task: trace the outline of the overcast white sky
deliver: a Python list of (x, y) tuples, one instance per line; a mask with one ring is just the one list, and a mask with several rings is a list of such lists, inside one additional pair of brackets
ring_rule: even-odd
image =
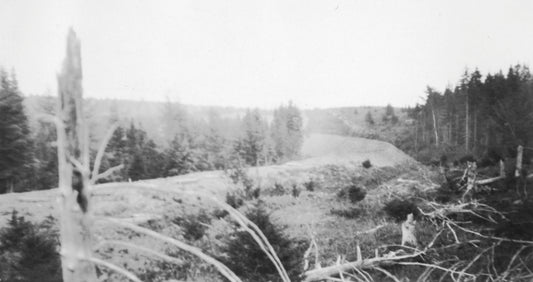
[(301, 108), (392, 104), (396, 106), (414, 105), (424, 95), (425, 85), (431, 85), (441, 90), (449, 83), (455, 83), (466, 67), (479, 67), (483, 73), (496, 71), (517, 63), (530, 65), (533, 59), (533, 1), (344, 1), (279, 0), (145, 1), (130, 0), (124, 1), (48, 1), (0, 0), (0, 65), (8, 69), (15, 68), (22, 91), (27, 94), (55, 93), (57, 73), (64, 55), (66, 34), (69, 26), (73, 26), (82, 42), (85, 97), (165, 100), (166, 95), (173, 100), (190, 104), (259, 107), (273, 107), (292, 99)]

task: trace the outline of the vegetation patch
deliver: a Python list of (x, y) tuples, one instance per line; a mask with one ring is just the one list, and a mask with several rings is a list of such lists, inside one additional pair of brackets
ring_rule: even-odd
[[(242, 231), (236, 227), (226, 243), (222, 251), (223, 255), (219, 258), (244, 281), (282, 281), (274, 265), (254, 240), (249, 233)], [(303, 254), (307, 246), (304, 242), (290, 238), (284, 233), (285, 228), (272, 222), (269, 214), (263, 205), (259, 202), (250, 210), (246, 213), (246, 217), (259, 227), (274, 249), (292, 281), (298, 281), (298, 278), (302, 271), (302, 262)]]
[(408, 214), (413, 214), (413, 216), (418, 217), (420, 213), (417, 205), (414, 200), (404, 199), (406, 200), (400, 199), (395, 199), (385, 204), (383, 209), (387, 216), (393, 219), (397, 222), (401, 222), (406, 220)]
[(352, 203), (356, 203), (363, 200), (365, 198), (367, 191), (363, 188), (355, 185), (351, 185), (342, 189), (337, 193), (337, 197), (341, 199), (347, 199)]
[(0, 281), (27, 282), (41, 281), (46, 282), (55, 282), (62, 281), (62, 277), (60, 256), (58, 252), (59, 244), (55, 218), (49, 217), (39, 224), (37, 224), (27, 221), (23, 216), (19, 216), (17, 212), (13, 210), (11, 218), (8, 222), (7, 226), (0, 229)]
[(205, 210), (201, 209), (198, 213), (191, 213), (184, 216), (177, 217), (172, 220), (172, 222), (178, 225), (183, 230), (184, 234), (184, 238), (191, 241), (195, 241), (201, 239), (204, 235), (206, 231), (209, 227), (207, 226), (211, 223), (211, 219)]

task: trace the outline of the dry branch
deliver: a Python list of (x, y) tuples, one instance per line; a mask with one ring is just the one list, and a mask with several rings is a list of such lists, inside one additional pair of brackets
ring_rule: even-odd
[(230, 281), (234, 282), (241, 282), (240, 278), (228, 268), (223, 264), (217, 260), (203, 253), (201, 249), (188, 245), (180, 241), (158, 233), (149, 229), (138, 226), (134, 224), (128, 223), (118, 219), (105, 218), (105, 220), (114, 224), (122, 226), (142, 234), (155, 238), (173, 245), (198, 257), (203, 260), (212, 265), (225, 277)]
[(500, 180), (505, 179), (505, 176), (499, 176), (495, 177), (481, 180), (477, 180), (476, 183), (478, 185), (486, 185)]
[(110, 168), (104, 172), (95, 176), (94, 175), (90, 181), (92, 185), (96, 183), (98, 180), (107, 178), (107, 177), (111, 175), (115, 172), (124, 168), (124, 165), (123, 164)]
[(104, 266), (121, 274), (128, 278), (132, 281), (137, 282), (142, 282), (137, 276), (130, 272), (116, 265), (97, 258), (92, 257), (90, 258), (86, 258), (87, 261), (95, 264)]
[(106, 133), (103, 140), (101, 142), (96, 156), (95, 161), (93, 168), (91, 180), (92, 183), (96, 183), (96, 177), (99, 173), (100, 165), (108, 143), (117, 127), (118, 127), (118, 123), (114, 123), (111, 127)]
[(163, 253), (156, 251), (153, 250), (149, 248), (130, 243), (122, 241), (112, 240), (105, 240), (98, 244), (94, 249), (96, 250), (107, 244), (118, 245), (126, 247), (140, 251), (170, 262), (178, 265), (182, 265), (183, 261), (177, 258), (169, 256)]
[(360, 270), (365, 269), (373, 269), (377, 267), (382, 268), (380, 267), (396, 264), (398, 261), (410, 258), (416, 257), (422, 254), (424, 252), (417, 252), (412, 254), (398, 256), (394, 255), (376, 258), (362, 260), (360, 261), (350, 262), (339, 265), (335, 265), (318, 269), (308, 271), (303, 274), (304, 279), (302, 280), (305, 282), (318, 281), (323, 280), (336, 275), (340, 272), (348, 272), (356, 269)]
[(239, 223), (240, 227), (250, 234), (265, 254), (267, 255), (274, 265), (283, 281), (290, 282), (290, 279), (283, 265), (277, 255), (274, 249), (266, 237), (261, 231), (258, 226), (248, 219), (237, 210), (225, 203), (210, 195), (203, 193), (188, 191), (183, 191), (179, 192), (171, 190), (162, 189), (158, 187), (150, 185), (135, 185), (133, 187), (154, 192), (158, 191), (158, 192), (178, 194), (178, 195), (187, 194), (204, 197), (212, 201), (227, 211), (232, 218)]

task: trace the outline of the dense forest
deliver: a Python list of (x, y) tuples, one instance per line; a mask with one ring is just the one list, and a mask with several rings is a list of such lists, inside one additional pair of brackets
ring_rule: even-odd
[[(252, 166), (278, 163), (298, 156), (303, 142), (303, 130), (302, 115), (299, 109), (291, 103), (281, 106), (274, 111), (271, 122), (257, 109), (246, 110), (243, 116), (229, 120), (220, 116), (216, 111), (212, 111), (203, 119), (189, 114), (183, 105), (168, 102), (161, 104), (161, 114), (157, 122), (158, 128), (150, 132), (161, 132), (160, 136), (150, 136), (142, 124), (135, 120), (124, 120), (119, 116), (116, 103), (112, 105), (110, 113), (104, 125), (98, 124), (92, 126), (93, 131), (101, 131), (106, 124), (117, 126), (112, 134), (102, 162), (103, 169), (122, 165), (122, 169), (100, 182), (137, 180), (173, 176), (198, 171), (226, 169), (236, 166)], [(24, 96), (19, 89), (14, 71), (10, 74), (2, 70), (0, 74), (1, 85), (0, 90), (0, 192), (39, 190), (57, 187), (57, 157), (55, 125), (45, 118), (56, 113), (56, 99), (52, 97), (40, 99), (39, 112), (34, 124), (30, 127), (29, 114), (24, 106)], [(91, 159), (95, 158), (97, 147), (91, 148)], [(90, 111), (87, 119), (92, 120)], [(96, 145), (99, 140), (93, 140)]]
[(533, 139), (533, 81), (528, 67), (517, 65), (508, 69), (507, 74), (500, 72), (483, 76), (479, 70), (471, 72), (465, 71), (458, 83), (455, 87), (449, 86), (442, 92), (428, 86), (426, 92), (426, 99), (425, 103), (408, 110), (408, 114), (411, 119), (408, 132), (398, 143), (405, 151), (412, 152), (422, 161), (438, 160), (442, 156), (470, 156), (492, 162), (505, 158), (511, 158), (516, 156), (516, 147), (521, 144), (525, 149), (524, 155), (530, 156)]

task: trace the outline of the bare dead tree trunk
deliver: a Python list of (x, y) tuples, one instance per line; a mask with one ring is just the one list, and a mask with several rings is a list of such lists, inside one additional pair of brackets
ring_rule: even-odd
[(473, 151), (476, 152), (477, 148), (477, 115), (477, 111), (478, 110), (474, 111), (473, 130)]
[(94, 265), (90, 262), (92, 239), (89, 209), (90, 197), (88, 189), (89, 185), (89, 159), (88, 136), (87, 128), (83, 116), (82, 89), (82, 72), (80, 42), (71, 28), (67, 38), (67, 52), (61, 72), (58, 76), (59, 107), (58, 116), (59, 120), (57, 132), (58, 142), (59, 188), (61, 194), (60, 199), (60, 229), (63, 281), (68, 282), (92, 282), (97, 280)]
[(433, 105), (433, 101), (432, 103), (432, 114), (433, 124), (435, 139), (436, 146), (439, 147), (439, 137), (437, 128), (437, 124), (435, 112)]
[(418, 152), (418, 133), (419, 121), (419, 117), (417, 117), (415, 123), (415, 145), (414, 143), (415, 152)]
[[(520, 190), (520, 186), (523, 185), (522, 180), (521, 182), (522, 171), (523, 151), (523, 146), (519, 145), (517, 148), (516, 168), (515, 170), (516, 186), (516, 191), (519, 196), (521, 192)], [(524, 195), (526, 191), (524, 188)]]
[(466, 92), (466, 109), (465, 128), (465, 149), (467, 153), (469, 150), (469, 129), (469, 105), (468, 92)]

